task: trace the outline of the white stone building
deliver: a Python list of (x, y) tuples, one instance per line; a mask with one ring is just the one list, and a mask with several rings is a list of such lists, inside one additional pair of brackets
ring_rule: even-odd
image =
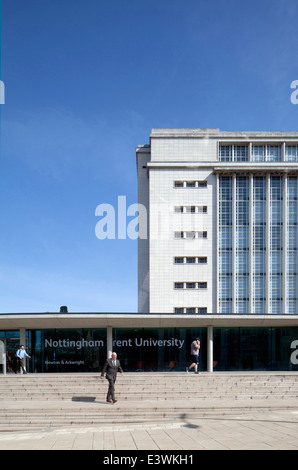
[(138, 189), (139, 203), (147, 207), (147, 239), (139, 240), (139, 313), (228, 314), (267, 314), (298, 313), (297, 291), (298, 283), (297, 253), (298, 249), (298, 132), (227, 132), (216, 129), (153, 129), (150, 136), (150, 145), (137, 146)]

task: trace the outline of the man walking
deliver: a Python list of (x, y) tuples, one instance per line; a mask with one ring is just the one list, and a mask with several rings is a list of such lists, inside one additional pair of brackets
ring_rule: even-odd
[(191, 344), (191, 351), (190, 355), (191, 359), (191, 363), (189, 367), (185, 368), (188, 373), (189, 371), (193, 366), (195, 370), (195, 374), (198, 374), (199, 357), (200, 347), (200, 340), (199, 338), (195, 338), (195, 339)]
[(104, 377), (104, 374), (106, 374), (106, 378), (109, 382), (109, 386), (106, 401), (109, 403), (116, 403), (117, 401), (115, 398), (115, 390), (114, 385), (116, 380), (118, 369), (123, 377), (123, 371), (121, 367), (120, 361), (117, 359), (117, 355), (114, 351), (112, 354), (112, 358), (106, 360), (101, 373), (101, 379), (105, 378)]
[(20, 349), (17, 350), (16, 355), (16, 368), (15, 373), (16, 373), (21, 369), (25, 375), (26, 373), (27, 375), (26, 366), (26, 357), (30, 358), (30, 357), (27, 353), (24, 347), (24, 345), (22, 345), (21, 344)]

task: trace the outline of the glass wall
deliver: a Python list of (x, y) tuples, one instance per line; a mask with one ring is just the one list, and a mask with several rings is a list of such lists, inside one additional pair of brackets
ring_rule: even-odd
[[(184, 329), (171, 328), (165, 329), (142, 329), (113, 329), (113, 349), (118, 355), (124, 371), (184, 371), (189, 360), (190, 350), (190, 344), (196, 336), (200, 337), (202, 345), (201, 361), (200, 370), (206, 370), (207, 358), (207, 349), (206, 344), (207, 332), (206, 328)], [(29, 350), (32, 358), (29, 362), (29, 372), (99, 372), (104, 364), (107, 352), (106, 329), (78, 329), (64, 330), (55, 329), (51, 330), (30, 330), (29, 335)]]
[(60, 329), (51, 329), (47, 330), (30, 330), (29, 334), (30, 354), (32, 358), (29, 362), (29, 372), (97, 372), (104, 362), (106, 358), (106, 329), (72, 329), (68, 330)]
[[(0, 340), (4, 341), (6, 352), (6, 364), (7, 372), (14, 372), (17, 368), (15, 357), (15, 352), (19, 349), (20, 345), (19, 330), (8, 330), (4, 331), (0, 331)], [(26, 334), (26, 345), (24, 345), (28, 350), (28, 331)], [(2, 372), (2, 366), (0, 363), (0, 372)]]
[(214, 328), (214, 371), (235, 371), (239, 370), (266, 371), (284, 370), (285, 371), (298, 370), (298, 365), (292, 362), (292, 355), (295, 350), (291, 348), (292, 342), (298, 339), (298, 328)]
[(190, 359), (190, 346), (192, 341), (198, 336), (201, 342), (200, 365), (200, 370), (206, 370), (207, 366), (207, 328), (185, 328), (149, 329), (113, 329), (114, 349), (118, 355), (124, 370), (135, 371), (185, 371)]
[[(213, 353), (214, 365), (214, 371), (263, 371), (298, 371), (298, 328), (252, 328), (242, 328), (214, 328)], [(190, 360), (190, 346), (195, 337), (199, 337), (201, 341), (200, 362), (200, 371), (207, 371), (207, 328), (138, 328), (134, 329), (116, 328), (113, 331), (113, 349), (118, 355), (124, 371), (153, 371), (167, 372), (176, 371), (184, 371)], [(27, 369), (30, 373), (39, 372), (94, 372), (99, 373), (106, 359), (107, 347), (106, 329), (50, 329), (46, 330), (27, 330), (27, 351), (31, 356)], [(8, 372), (14, 372), (13, 361), (15, 352), (19, 347), (19, 331), (0, 331), (0, 339), (6, 340), (8, 363)]]

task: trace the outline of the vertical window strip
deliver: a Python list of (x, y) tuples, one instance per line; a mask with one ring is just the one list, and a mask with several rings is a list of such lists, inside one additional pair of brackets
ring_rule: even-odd
[(236, 176), (236, 238), (235, 255), (236, 257), (235, 296), (236, 314), (243, 314), (248, 313), (249, 305), (249, 178), (245, 176), (246, 177)]
[(252, 245), (253, 251), (253, 265), (252, 274), (253, 290), (252, 288), (253, 296), (252, 302), (253, 308), (253, 313), (265, 314), (266, 306), (265, 298), (266, 299), (266, 177), (253, 177), (253, 241)]
[(283, 217), (282, 213), (283, 211), (282, 202), (283, 196), (282, 192), (283, 186), (283, 182), (281, 177), (271, 176), (270, 193), (270, 295), (269, 299), (270, 305), (270, 313), (275, 314), (280, 314), (282, 311), (282, 272), (283, 268), (282, 263), (282, 245), (283, 247), (282, 232)]
[(232, 312), (232, 177), (219, 176), (219, 181), (219, 255), (219, 305), (219, 312), (228, 314)]
[(288, 177), (287, 186), (287, 254), (286, 252), (287, 260), (287, 284), (286, 282), (287, 313), (295, 314), (298, 313), (297, 302), (297, 258), (298, 244), (297, 221), (297, 215), (298, 211), (297, 202), (297, 177)]

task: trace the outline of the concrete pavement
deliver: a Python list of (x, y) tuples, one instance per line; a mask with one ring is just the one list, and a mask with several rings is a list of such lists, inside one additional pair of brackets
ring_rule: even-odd
[(225, 414), (217, 412), (212, 415), (193, 419), (189, 416), (175, 420), (157, 424), (129, 424), (79, 427), (47, 428), (37, 431), (24, 431), (4, 432), (0, 433), (0, 450), (110, 450), (114, 451), (129, 450), (133, 451), (150, 450), (154, 451), (165, 450), (169, 451), (200, 450), (298, 450), (298, 411), (291, 409), (263, 411), (259, 409), (245, 411), (226, 413)]

